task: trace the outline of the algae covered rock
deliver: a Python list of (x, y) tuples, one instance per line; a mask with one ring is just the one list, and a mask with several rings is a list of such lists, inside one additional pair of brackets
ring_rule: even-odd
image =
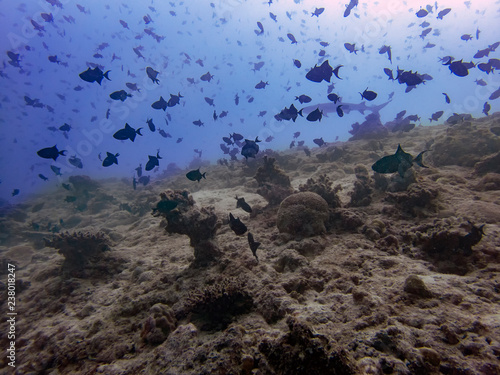
[(312, 236), (324, 233), (326, 232), (325, 223), (329, 218), (329, 214), (328, 203), (318, 194), (311, 192), (302, 192), (291, 195), (283, 200), (278, 211), (277, 222), (277, 226), (280, 232), (303, 236)]

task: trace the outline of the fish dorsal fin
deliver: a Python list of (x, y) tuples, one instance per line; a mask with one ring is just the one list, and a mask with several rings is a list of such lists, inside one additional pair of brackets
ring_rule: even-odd
[(404, 153), (403, 149), (401, 148), (400, 144), (398, 144), (398, 148), (397, 149), (396, 154), (403, 153)]
[(112, 153), (108, 152), (107, 153), (107, 157), (114, 156)]

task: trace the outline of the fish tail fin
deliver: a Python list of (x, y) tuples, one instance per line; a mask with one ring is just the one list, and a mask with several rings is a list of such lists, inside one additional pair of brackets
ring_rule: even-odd
[(302, 114), (303, 109), (302, 108), (299, 112), (298, 110), (298, 114), (302, 117), (303, 117), (303, 112)]
[(206, 179), (206, 173), (205, 171), (202, 175), (203, 178)]
[(59, 150), (59, 155), (65, 156), (67, 154), (64, 154), (68, 151), (66, 150), (61, 150), (60, 152)]
[(361, 95), (361, 100), (365, 99), (364, 98), (363, 94), (362, 93), (358, 93)]
[(109, 69), (108, 71), (106, 71), (103, 75), (106, 79), (111, 81), (109, 77), (108, 76), (108, 75), (110, 71)]
[(139, 127), (136, 131), (137, 134), (141, 136), (142, 136), (141, 132), (142, 126), (140, 129)]
[(421, 167), (425, 168), (429, 168), (429, 167), (423, 164), (423, 160), (422, 158), (424, 153), (428, 151), (429, 150), (425, 150), (423, 151), (417, 155), (417, 157), (413, 161)]

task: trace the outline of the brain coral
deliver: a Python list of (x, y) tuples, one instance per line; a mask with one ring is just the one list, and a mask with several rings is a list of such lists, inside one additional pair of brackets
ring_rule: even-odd
[(312, 236), (326, 232), (325, 223), (329, 217), (328, 203), (322, 197), (315, 193), (311, 192), (302, 192), (291, 195), (283, 200), (278, 211), (277, 226), (280, 232), (304, 236)]

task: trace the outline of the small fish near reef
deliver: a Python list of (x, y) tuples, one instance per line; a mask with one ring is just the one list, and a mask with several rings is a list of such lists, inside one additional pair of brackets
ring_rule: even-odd
[(241, 235), (247, 232), (247, 228), (245, 224), (241, 222), (239, 218), (234, 218), (234, 217), (231, 212), (229, 215), (229, 225), (231, 229), (237, 235)]
[(398, 172), (401, 177), (403, 177), (408, 169), (412, 167), (413, 163), (415, 163), (424, 168), (429, 168), (423, 164), (422, 156), (428, 150), (425, 150), (418, 154), (415, 159), (411, 154), (407, 153), (398, 144), (398, 148), (395, 154), (391, 155), (385, 156), (377, 161), (372, 165), (372, 169), (376, 172), (382, 174)]
[(254, 255), (258, 263), (258, 260), (259, 262), (256, 252), (257, 250), (261, 244), (260, 242), (255, 241), (253, 236), (252, 233), (248, 232), (247, 236), (249, 245), (253, 255)]
[(189, 180), (194, 181), (198, 181), (199, 183), (202, 178), (206, 179), (206, 172), (203, 173), (203, 175), (200, 171), (200, 168), (196, 169), (198, 170), (193, 170), (187, 173), (186, 176)]
[(237, 201), (236, 207), (238, 208), (242, 208), (245, 212), (250, 213), (252, 212), (252, 208), (250, 206), (245, 200), (244, 198), (239, 198), (236, 196), (235, 198)]
[(242, 157), (243, 155), (247, 160), (249, 156), (250, 157), (255, 158), (255, 156), (259, 151), (259, 146), (257, 143), (262, 141), (260, 141), (257, 136), (255, 140), (256, 141), (245, 139), (245, 144), (242, 148), (241, 153)]

